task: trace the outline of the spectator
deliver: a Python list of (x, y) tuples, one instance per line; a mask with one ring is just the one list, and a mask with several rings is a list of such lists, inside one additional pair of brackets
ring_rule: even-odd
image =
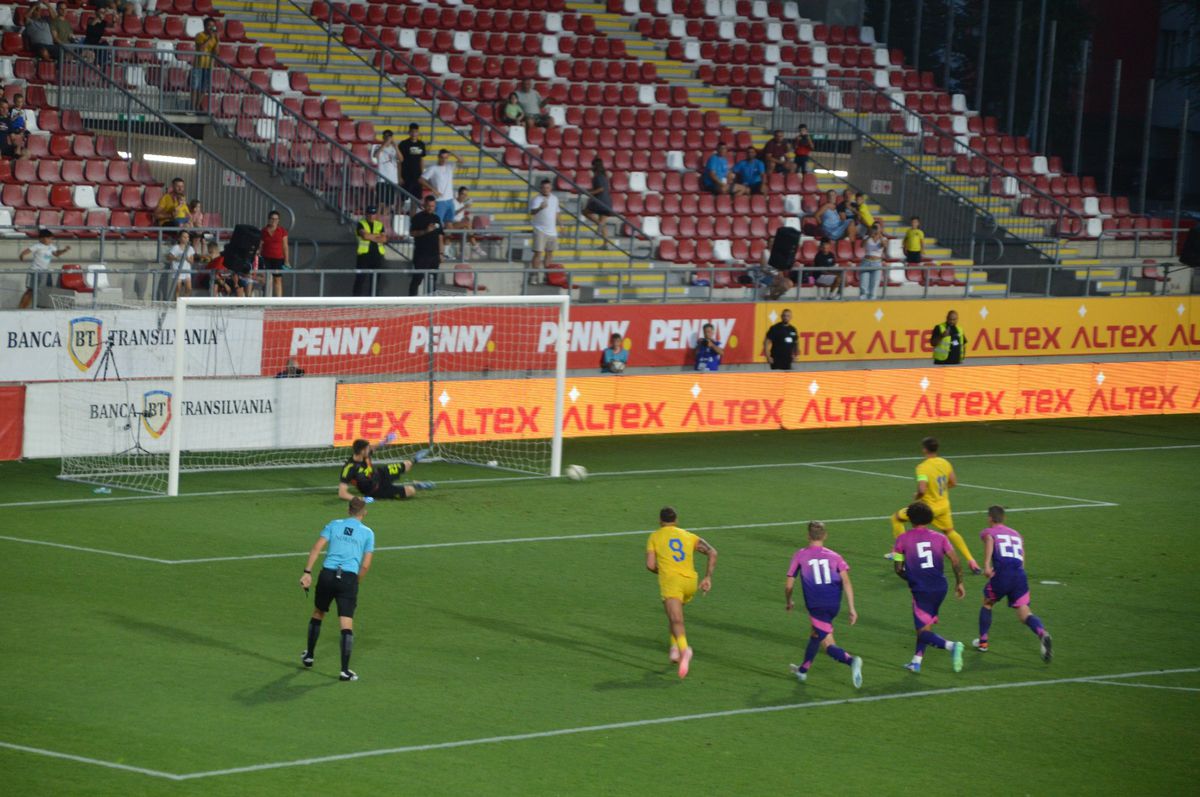
[(31, 10), (23, 32), (27, 48), (32, 52), (35, 57), (45, 61), (56, 61), (58, 53), (58, 46), (55, 42), (50, 20), (53, 12), (46, 6), (38, 6)]
[(958, 316), (957, 311), (952, 310), (947, 313), (945, 322), (935, 326), (931, 333), (930, 344), (933, 348), (933, 361), (935, 365), (948, 365), (961, 363), (965, 355), (967, 340), (965, 333), (957, 326)]
[(19, 260), (24, 261), (30, 257), (33, 271), (26, 277), (26, 289), (19, 302), (19, 309), (28, 309), (32, 304), (35, 286), (42, 288), (52, 287), (53, 279), (49, 272), (53, 259), (66, 253), (71, 247), (55, 248), (51, 231), (42, 227), (38, 232), (38, 241), (20, 252)]
[(514, 93), (523, 113), (523, 120), (528, 133), (535, 125), (548, 129), (554, 127), (554, 121), (547, 109), (548, 101), (539, 94), (533, 84), (532, 79), (527, 78), (522, 80), (520, 90)]
[(212, 17), (205, 19), (203, 31), (196, 35), (194, 43), (196, 55), (190, 79), (192, 92), (193, 104), (199, 105), (201, 95), (209, 91), (211, 83), (211, 72), (213, 56), (217, 53), (220, 44), (217, 21)]
[[(856, 210), (856, 217), (858, 221), (865, 229), (870, 230), (872, 226), (876, 223), (875, 218), (869, 208), (867, 195), (862, 192), (857, 192), (854, 199), (854, 203)], [(882, 230), (882, 223), (880, 223), (881, 228)]]
[(737, 163), (733, 168), (734, 182), (730, 187), (730, 193), (734, 196), (743, 196), (763, 193), (764, 187), (764, 179), (766, 171), (764, 163), (759, 159), (757, 149), (751, 146), (746, 151), (745, 158)]
[(603, 246), (605, 249), (610, 242), (607, 232), (606, 220), (613, 215), (610, 182), (602, 160), (597, 157), (592, 160), (592, 177), (589, 198), (584, 210), (583, 215), (597, 226), (604, 241)]
[(913, 216), (910, 220), (910, 227), (905, 233), (903, 240), (903, 247), (906, 263), (912, 266), (920, 267), (923, 260), (924, 235), (919, 217)]
[(444, 225), (453, 221), (455, 192), (453, 183), (454, 179), (455, 164), (450, 162), (451, 157), (457, 163), (461, 162), (459, 156), (446, 149), (441, 149), (438, 154), (438, 163), (425, 169), (420, 178), (424, 194), (434, 193), (436, 200), (436, 212)]
[(840, 297), (842, 291), (842, 275), (837, 266), (836, 260), (832, 250), (832, 242), (827, 238), (822, 238), (817, 252), (813, 259), (811, 272), (814, 278), (817, 289), (818, 298), (832, 299), (835, 290)]
[(624, 341), (622, 335), (614, 332), (610, 337), (609, 346), (603, 351), (601, 361), (601, 372), (619, 374), (625, 370), (628, 360), (628, 352), (624, 347)]
[(763, 298), (770, 300), (776, 300), (795, 287), (801, 278), (795, 266), (786, 271), (777, 269), (772, 266), (770, 261), (776, 238), (777, 233), (769, 236), (765, 249), (762, 254), (760, 267), (754, 275), (752, 282), (762, 289)]
[(199, 199), (194, 199), (187, 204), (188, 214), (185, 226), (195, 229), (203, 229), (206, 225), (206, 217)]
[(156, 8), (158, 0), (129, 0), (125, 4), (125, 12), (131, 12), (140, 19), (148, 15), (153, 17), (159, 13)]
[(808, 168), (810, 161), (810, 156), (814, 148), (813, 141), (809, 133), (807, 126), (803, 124), (799, 126), (797, 137), (794, 142), (795, 162), (795, 168), (800, 174), (804, 175), (808, 174)]
[[(454, 202), (454, 214), (452, 222), (445, 226), (447, 230), (464, 231), (471, 229), (471, 209), (472, 201), (469, 196), (469, 190), (465, 187), (459, 187)], [(472, 246), (472, 254), (478, 258), (486, 257), (486, 252), (479, 246), (477, 237), (473, 235), (459, 235), (461, 254), (462, 259), (467, 259), (467, 245)], [(447, 241), (446, 248), (450, 248), (451, 244)]]
[(796, 173), (796, 163), (793, 159), (789, 142), (784, 137), (783, 130), (774, 130), (772, 139), (764, 146), (762, 155), (765, 163), (766, 172), (772, 174), (776, 173), (783, 174)]
[(881, 226), (877, 223), (871, 226), (869, 237), (864, 241), (864, 257), (860, 264), (859, 271), (860, 294), (858, 299), (872, 300), (878, 298), (878, 294), (883, 266), (883, 260), (886, 241), (883, 236)]
[(702, 187), (706, 190), (717, 195), (730, 193), (728, 177), (729, 171), (729, 165), (726, 155), (726, 147), (725, 143), (719, 143), (715, 153), (709, 157), (705, 165), (702, 180)]
[(437, 200), (432, 194), (425, 197), (423, 210), (415, 215), (411, 221), (410, 233), (413, 238), (412, 266), (416, 272), (412, 275), (409, 288), (409, 296), (415, 296), (419, 294), (422, 282), (427, 282), (427, 289), (432, 292), (434, 285), (433, 275), (421, 272), (437, 271), (440, 267), (444, 230), (442, 219), (436, 212)]
[(177, 242), (168, 252), (166, 258), (166, 267), (173, 273), (174, 291), (174, 298), (191, 295), (191, 275), (195, 262), (195, 252), (191, 245), (191, 238), (188, 231), (183, 230), (178, 233)]
[(377, 206), (371, 205), (366, 208), (365, 218), (358, 220), (356, 227), (357, 244), (356, 257), (356, 274), (353, 286), (353, 296), (374, 296), (374, 284), (370, 272), (380, 269), (384, 266), (384, 257), (383, 248), (387, 241), (383, 223), (377, 219)]
[(74, 44), (73, 30), (70, 22), (66, 19), (67, 9), (66, 4), (60, 2), (50, 16), (50, 27), (55, 44), (60, 46)]
[(288, 231), (280, 225), (280, 212), (273, 209), (269, 212), (267, 224), (261, 231), (260, 255), (263, 268), (271, 273), (272, 292), (275, 297), (283, 297), (284, 271), (290, 270)]
[(525, 121), (525, 115), (516, 92), (514, 92), (509, 95), (507, 102), (502, 105), (501, 112), (501, 121), (509, 126), (524, 125)]
[(557, 243), (557, 226), (559, 207), (559, 200), (552, 192), (552, 181), (544, 178), (540, 185), (539, 193), (530, 200), (529, 210), (533, 225), (533, 256), (531, 265), (536, 283), (538, 277), (537, 272), (539, 268), (549, 268), (549, 262)]
[(820, 205), (817, 211), (817, 216), (824, 236), (833, 241), (841, 240), (849, 235), (853, 235), (856, 231), (851, 220), (845, 219), (838, 210), (837, 192), (831, 189), (826, 192), (825, 201)]
[(186, 197), (185, 184), (182, 178), (177, 177), (172, 180), (170, 190), (161, 197), (154, 212), (154, 220), (156, 225), (160, 227), (185, 227), (191, 215)]
[[(410, 123), (409, 128), (409, 136), (399, 144), (398, 149), (401, 160), (400, 165), (401, 184), (416, 206), (420, 204), (420, 199), (424, 194), (421, 180), (423, 169), (423, 159), (427, 153), (426, 145), (421, 139), (419, 123)], [(418, 209), (414, 205), (413, 212)]]
[(25, 129), (25, 118), (23, 112), (19, 117), (13, 118), (7, 101), (0, 97), (0, 156), (21, 160), (30, 158), (27, 148), (28, 133)]
[(724, 349), (722, 342), (715, 338), (713, 324), (705, 323), (702, 329), (702, 335), (698, 338), (695, 353), (696, 360), (695, 365), (695, 370), (713, 372), (719, 369), (720, 364)]
[(859, 214), (859, 209), (855, 200), (856, 195), (853, 189), (846, 187), (837, 203), (836, 208), (840, 218), (851, 223), (846, 236), (853, 240), (857, 240), (858, 236)]
[(798, 338), (798, 331), (790, 324), (792, 315), (790, 309), (784, 309), (781, 315), (781, 320), (770, 327), (767, 332), (763, 342), (762, 354), (770, 363), (771, 370), (791, 370), (793, 361), (799, 357)]
[(305, 373), (304, 369), (300, 368), (294, 356), (288, 358), (285, 368), (276, 374), (276, 378), (296, 378), (303, 377)]
[[(225, 266), (224, 259), (220, 252), (220, 245), (214, 240), (210, 240), (207, 244), (207, 253), (201, 262), (204, 269), (207, 273), (211, 296), (231, 296), (236, 290), (236, 284), (232, 272)], [(203, 287), (201, 284), (196, 287)]]
[[(111, 6), (97, 8), (96, 13), (92, 16), (85, 29), (83, 44), (92, 48), (100, 48), (106, 46), (105, 36), (110, 28), (115, 24), (115, 12)], [(109, 52), (103, 49), (93, 50), (96, 65), (100, 67), (106, 67), (110, 58)]]
[(371, 162), (375, 164), (379, 175), (376, 191), (377, 206), (381, 208), (384, 215), (389, 215), (395, 205), (399, 180), (399, 167), (400, 153), (394, 138), (393, 130), (388, 129), (383, 132), (381, 142), (372, 146), (370, 153)]

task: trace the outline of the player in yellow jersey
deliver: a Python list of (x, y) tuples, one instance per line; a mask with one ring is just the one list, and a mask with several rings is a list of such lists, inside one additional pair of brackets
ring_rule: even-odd
[[(953, 468), (949, 461), (938, 455), (939, 444), (937, 438), (927, 437), (922, 440), (922, 450), (925, 458), (916, 468), (917, 489), (914, 498), (926, 504), (933, 511), (934, 517), (931, 526), (946, 535), (967, 563), (971, 571), (978, 576), (981, 570), (961, 535), (954, 529), (948, 492), (958, 484)], [(891, 520), (893, 534), (896, 539), (905, 532), (904, 523), (909, 520), (906, 509), (901, 509), (894, 514)]]
[[(667, 506), (660, 511), (660, 528), (649, 536), (646, 547), (646, 568), (658, 576), (660, 593), (668, 620), (670, 637), (670, 660), (678, 663), (679, 678), (687, 676), (693, 653), (687, 642), (684, 623), (683, 606), (692, 600), (698, 587), (705, 594), (709, 593), (718, 552), (702, 538), (676, 526), (677, 514), (674, 508)], [(693, 552), (698, 552), (708, 557), (705, 577), (697, 583), (698, 576), (694, 566)]]

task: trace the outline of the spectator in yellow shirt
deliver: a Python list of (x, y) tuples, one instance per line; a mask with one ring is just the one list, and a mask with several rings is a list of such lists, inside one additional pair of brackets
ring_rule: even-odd
[(204, 24), (204, 30), (195, 37), (195, 49), (197, 53), (191, 74), (191, 87), (194, 101), (198, 102), (200, 94), (208, 92), (211, 81), (211, 72), (213, 55), (217, 53), (219, 45), (218, 25), (215, 19), (207, 18)]
[(172, 180), (170, 190), (161, 197), (154, 212), (154, 220), (157, 227), (179, 227), (186, 226), (191, 218), (185, 191), (185, 184), (182, 178), (177, 177)]
[(915, 216), (910, 219), (910, 227), (905, 233), (903, 241), (903, 247), (907, 263), (920, 266), (923, 258), (924, 234), (920, 227), (920, 218)]

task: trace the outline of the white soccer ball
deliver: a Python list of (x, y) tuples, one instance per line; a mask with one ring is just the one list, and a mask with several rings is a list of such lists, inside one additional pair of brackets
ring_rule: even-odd
[(588, 471), (584, 466), (573, 464), (565, 468), (565, 475), (570, 479), (574, 481), (584, 481), (588, 476)]
[(610, 372), (615, 373), (620, 373), (624, 371), (625, 367), (625, 363), (620, 360), (612, 360), (609, 364), (609, 368)]

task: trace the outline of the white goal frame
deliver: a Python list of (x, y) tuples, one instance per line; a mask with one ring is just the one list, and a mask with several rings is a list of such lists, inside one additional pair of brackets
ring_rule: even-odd
[(556, 348), (554, 415), (551, 452), (551, 477), (561, 477), (562, 461), (562, 438), (564, 407), (564, 389), (567, 363), (570, 295), (498, 296), (362, 297), (180, 297), (176, 302), (175, 325), (175, 351), (172, 400), (173, 416), (169, 462), (167, 495), (178, 496), (182, 446), (183, 413), (174, 411), (182, 405), (187, 383), (185, 337), (188, 308), (235, 307), (287, 308), (353, 307), (376, 308), (395, 306), (500, 306), (525, 305), (558, 307), (558, 332)]

